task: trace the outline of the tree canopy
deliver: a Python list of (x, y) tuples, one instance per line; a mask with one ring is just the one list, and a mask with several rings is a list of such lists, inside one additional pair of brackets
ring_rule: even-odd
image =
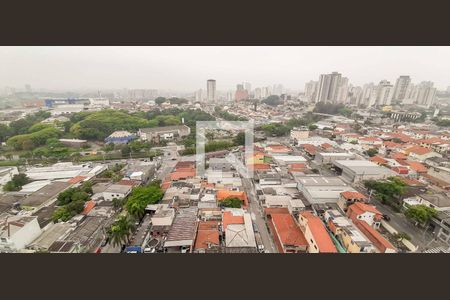
[(405, 216), (414, 221), (422, 225), (426, 224), (429, 220), (437, 214), (437, 210), (433, 208), (429, 207), (425, 205), (413, 205), (408, 208), (405, 212)]
[(20, 173), (22, 174), (17, 174), (13, 176), (11, 180), (6, 183), (3, 187), (3, 190), (6, 191), (17, 191), (21, 190), (22, 186), (30, 182), (30, 181), (26, 174)]
[(242, 204), (242, 200), (238, 198), (234, 197), (229, 197), (225, 199), (219, 204), (223, 207), (234, 208), (241, 208)]
[(283, 104), (283, 102), (279, 96), (277, 95), (272, 95), (261, 101), (263, 103), (272, 106), (277, 106), (281, 104)]
[(128, 198), (126, 205), (126, 208), (129, 214), (136, 218), (141, 218), (144, 214), (146, 206), (150, 204), (154, 204), (158, 202), (162, 199), (164, 193), (163, 192), (160, 187), (157, 183), (153, 183), (144, 187), (137, 187), (133, 189), (131, 194)]

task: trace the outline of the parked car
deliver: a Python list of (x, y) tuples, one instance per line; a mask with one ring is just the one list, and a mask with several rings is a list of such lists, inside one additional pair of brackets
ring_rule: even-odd
[(391, 217), (385, 214), (383, 214), (382, 217), (383, 219), (389, 222), (391, 218), (389, 218)]

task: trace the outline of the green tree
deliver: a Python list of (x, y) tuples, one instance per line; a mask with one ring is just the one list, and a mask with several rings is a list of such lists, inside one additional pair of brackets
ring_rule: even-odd
[(429, 207), (425, 205), (413, 205), (415, 206), (410, 206), (405, 212), (405, 216), (410, 219), (416, 222), (416, 224), (425, 225), (431, 218), (436, 216), (437, 212), (437, 210), (433, 208)]
[(277, 106), (283, 103), (279, 96), (275, 95), (272, 95), (266, 98), (267, 99), (262, 100), (262, 103), (272, 106)]
[(236, 208), (241, 208), (242, 204), (242, 200), (241, 200), (238, 198), (234, 197), (230, 197), (225, 199), (219, 204), (223, 207)]
[(126, 208), (129, 214), (138, 219), (142, 217), (144, 214), (146, 206), (150, 204), (154, 204), (158, 202), (162, 199), (163, 193), (160, 187), (154, 184), (149, 185), (144, 187), (138, 187), (134, 188), (131, 194), (128, 198), (126, 205)]
[(21, 173), (13, 176), (11, 180), (6, 183), (3, 187), (3, 190), (8, 192), (9, 191), (17, 191), (21, 190), (22, 186), (30, 182), (30, 180), (27, 176), (26, 174)]
[(378, 150), (374, 148), (371, 148), (367, 150), (366, 153), (369, 157), (371, 157), (375, 156), (378, 152)]
[(109, 242), (114, 246), (120, 246), (129, 243), (130, 237), (133, 232), (135, 228), (135, 222), (133, 218), (128, 215), (120, 215), (111, 226), (108, 231), (109, 238)]
[(131, 151), (130, 145), (129, 147), (126, 143), (125, 145), (123, 145), (120, 151), (121, 151), (121, 152), (122, 157), (128, 157), (130, 155)]
[(410, 241), (411, 239), (411, 238), (407, 233), (401, 232), (397, 232), (399, 233), (394, 234), (394, 238), (400, 242), (403, 240), (407, 240)]
[(237, 145), (245, 145), (245, 132), (242, 131), (238, 133), (233, 139), (234, 144)]
[(162, 103), (166, 102), (166, 98), (162, 97), (158, 97), (155, 99), (155, 103), (160, 106)]
[(312, 124), (308, 126), (308, 129), (311, 131), (315, 130), (319, 127), (316, 125)]

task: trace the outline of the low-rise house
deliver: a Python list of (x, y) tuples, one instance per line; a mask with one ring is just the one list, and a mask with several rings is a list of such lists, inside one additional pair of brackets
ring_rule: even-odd
[(250, 214), (242, 210), (242, 214), (243, 224), (235, 223), (228, 223), (223, 229), (225, 233), (225, 244), (227, 248), (251, 248), (256, 249), (256, 243), (254, 231), (252, 222)]
[(328, 227), (331, 231), (337, 238), (348, 253), (371, 253), (376, 252), (376, 249), (371, 241), (352, 223), (349, 219), (344, 216), (337, 210), (327, 210), (324, 214), (325, 221), (327, 222)]
[(434, 157), (442, 157), (442, 155), (433, 151), (433, 150), (424, 147), (418, 146), (413, 146), (404, 150), (405, 154), (406, 154), (414, 160), (417, 160), (422, 162), (426, 160), (427, 159)]
[(364, 221), (371, 226), (375, 228), (379, 228), (382, 217), (382, 213), (375, 208), (377, 207), (361, 202), (356, 202), (348, 207), (347, 216), (355, 223), (359, 220)]
[(203, 253), (212, 248), (220, 247), (220, 242), (219, 235), (220, 237), (219, 228), (219, 221), (200, 221), (198, 225), (197, 234), (194, 248), (194, 252)]
[(37, 217), (31, 216), (17, 216), (6, 214), (2, 214), (4, 215), (0, 215), (0, 252), (18, 252), (24, 249), (29, 244), (42, 234), (42, 230), (40, 227), (38, 222)]
[(103, 199), (107, 201), (111, 201), (115, 198), (120, 199), (122, 199), (126, 197), (131, 193), (132, 187), (128, 185), (114, 184), (110, 184), (103, 193)]
[(427, 174), (433, 177), (446, 182), (449, 183), (450, 183), (450, 168), (444, 167), (430, 167), (428, 170)]
[(308, 253), (336, 253), (337, 250), (333, 242), (324, 225), (318, 216), (313, 215), (310, 211), (304, 211), (299, 214), (299, 221), (300, 227), (307, 241), (308, 245)]
[(220, 190), (218, 190), (216, 194), (216, 198), (219, 202), (223, 201), (228, 198), (236, 198), (240, 199), (243, 203), (244, 208), (245, 207), (248, 206), (248, 199), (246, 193), (243, 191)]
[(370, 225), (365, 221), (361, 220), (361, 221), (357, 220), (353, 222), (355, 223), (355, 224), (362, 233), (370, 240), (380, 253), (395, 253), (397, 252), (395, 247), (385, 238), (377, 231)]
[(192, 252), (194, 245), (197, 229), (197, 207), (191, 207), (187, 208), (183, 208), (178, 210), (163, 246), (166, 252), (183, 253)]
[(349, 206), (357, 202), (365, 202), (367, 201), (367, 197), (359, 192), (355, 191), (344, 191), (346, 192), (341, 192), (340, 195), (339, 199), (337, 203), (338, 205), (344, 212), (347, 211), (348, 206)]
[(438, 211), (450, 211), (450, 195), (443, 193), (437, 193), (431, 194), (425, 193), (412, 197), (403, 199), (403, 205), (406, 210), (409, 206), (420, 205), (424, 205), (437, 210)]
[(298, 225), (290, 214), (272, 214), (271, 217), (272, 227), (274, 232), (273, 233), (278, 250), (281, 253), (303, 253), (307, 251), (308, 247), (308, 243), (303, 233)]
[(27, 248), (32, 250), (39, 251), (49, 251), (50, 246), (56, 241), (62, 239), (66, 235), (67, 235), (70, 230), (72, 230), (72, 226), (67, 223), (56, 223), (43, 232), (42, 234), (28, 245)]

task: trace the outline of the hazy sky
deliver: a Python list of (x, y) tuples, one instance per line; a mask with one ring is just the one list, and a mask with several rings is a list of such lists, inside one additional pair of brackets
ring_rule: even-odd
[(148, 88), (192, 91), (206, 87), (206, 80), (210, 78), (217, 80), (217, 90), (234, 89), (237, 83), (247, 81), (252, 84), (252, 88), (280, 83), (290, 89), (303, 90), (305, 82), (318, 79), (319, 74), (339, 71), (355, 85), (387, 79), (394, 83), (398, 75), (410, 75), (415, 83), (427, 80), (433, 81), (438, 88), (443, 89), (450, 85), (450, 47), (230, 47), (87, 47), (0, 47), (0, 87), (8, 86), (21, 87), (28, 83), (34, 88), (65, 89), (91, 88), (95, 89)]

